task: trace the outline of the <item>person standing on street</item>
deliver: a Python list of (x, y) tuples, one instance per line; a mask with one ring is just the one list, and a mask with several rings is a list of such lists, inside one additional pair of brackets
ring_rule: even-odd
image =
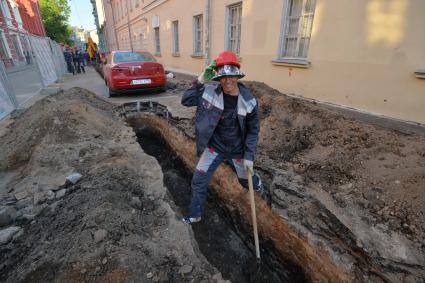
[[(182, 221), (189, 224), (200, 221), (205, 208), (209, 183), (215, 171), (221, 163), (227, 162), (236, 173), (240, 183), (244, 188), (248, 188), (247, 170), (252, 174), (254, 189), (258, 192), (262, 192), (262, 181), (254, 171), (253, 164), (259, 132), (259, 126), (258, 105), (256, 99), (244, 85), (237, 80), (245, 76), (240, 70), (240, 65), (234, 53), (226, 51), (221, 53), (205, 70), (183, 95), (181, 103), (185, 106), (197, 106), (196, 118), (195, 121), (197, 153), (200, 157), (191, 182), (192, 196), (191, 203), (186, 216), (182, 218)], [(212, 80), (220, 83), (206, 83)]]
[(85, 69), (84, 65), (85, 67), (84, 60), (84, 55), (81, 50), (77, 50), (78, 64), (81, 69), (82, 72), (85, 73)]
[(65, 60), (67, 65), (67, 68), (68, 72), (73, 74), (74, 76), (75, 74), (75, 70), (73, 64), (72, 65), (73, 59), (73, 54), (71, 52), (69, 47), (66, 47), (66, 49), (64, 53)]

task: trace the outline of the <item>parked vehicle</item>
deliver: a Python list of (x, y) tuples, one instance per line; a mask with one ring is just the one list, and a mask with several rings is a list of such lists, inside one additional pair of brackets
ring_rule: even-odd
[(112, 51), (107, 60), (103, 68), (104, 78), (109, 90), (109, 96), (112, 97), (120, 93), (133, 93), (148, 89), (158, 89), (163, 90), (165, 86), (166, 80), (165, 72), (162, 64), (158, 63), (150, 53), (146, 52), (116, 51)]

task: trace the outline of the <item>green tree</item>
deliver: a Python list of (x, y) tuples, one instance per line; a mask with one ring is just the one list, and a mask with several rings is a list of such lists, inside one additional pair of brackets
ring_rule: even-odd
[(71, 10), (67, 0), (39, 0), (41, 14), (47, 35), (52, 39), (58, 42), (63, 42), (68, 44), (72, 44), (71, 36), (72, 30), (68, 22), (70, 16)]

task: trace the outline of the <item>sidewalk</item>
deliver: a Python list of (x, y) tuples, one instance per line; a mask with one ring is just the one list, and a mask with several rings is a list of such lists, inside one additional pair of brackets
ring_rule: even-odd
[(16, 95), (17, 100), (20, 105), (24, 104), (24, 103), (32, 98), (42, 87), (41, 79), (36, 66), (34, 64), (22, 67), (13, 71), (7, 72), (7, 76), (12, 87)]

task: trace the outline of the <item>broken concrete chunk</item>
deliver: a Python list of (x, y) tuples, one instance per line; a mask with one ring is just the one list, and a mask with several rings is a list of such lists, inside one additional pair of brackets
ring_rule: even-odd
[(72, 184), (76, 184), (82, 177), (82, 175), (81, 174), (76, 172), (77, 173), (74, 173), (66, 177), (66, 181), (71, 183)]
[(6, 226), (12, 223), (13, 223), (17, 216), (17, 212), (15, 208), (11, 207), (2, 207), (4, 208), (0, 208), (0, 227)]
[(22, 229), (18, 226), (13, 226), (2, 230), (0, 230), (0, 245), (3, 245), (9, 243), (14, 235)]
[(14, 195), (15, 197), (18, 201), (27, 197), (28, 196), (28, 192), (27, 191), (23, 191), (18, 193), (17, 193)]
[(185, 265), (183, 266), (179, 269), (179, 273), (182, 274), (187, 274), (191, 272), (193, 268), (191, 265)]
[(97, 230), (94, 234), (94, 239), (95, 243), (101, 242), (102, 241), (106, 238), (107, 234), (107, 231), (103, 229), (99, 229), (101, 230)]
[(59, 199), (65, 196), (66, 192), (66, 189), (62, 189), (57, 192), (56, 193), (55, 197), (57, 198), (55, 199)]

